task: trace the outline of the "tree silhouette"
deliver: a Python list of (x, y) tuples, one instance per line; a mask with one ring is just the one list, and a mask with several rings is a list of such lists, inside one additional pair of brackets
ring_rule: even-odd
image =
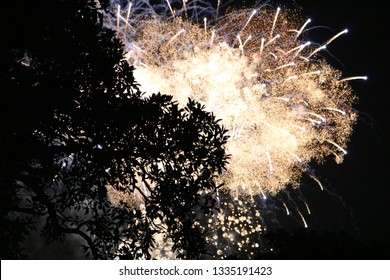
[(55, 0), (50, 1), (36, 0), (18, 7), (16, 2), (1, 20), (7, 38), (0, 56), (2, 98), (0, 123), (1, 135), (0, 145), (1, 191), (1, 258), (23, 258), (23, 237), (34, 227), (33, 216), (46, 218), (42, 233), (47, 240), (59, 240), (66, 234), (77, 234), (85, 240), (85, 253), (96, 259), (129, 258), (151, 258), (150, 251), (154, 244), (155, 233), (160, 232), (172, 239), (174, 251), (182, 258), (196, 258), (203, 250), (202, 230), (195, 225), (194, 216), (202, 211), (206, 214), (216, 205), (211, 195), (218, 187), (215, 182), (215, 176), (223, 171), (227, 158), (223, 147), (227, 139), (226, 132), (211, 113), (206, 112), (200, 104), (190, 100), (185, 108), (180, 109), (170, 96), (158, 94), (146, 97), (140, 92), (132, 74), (133, 69), (123, 58), (123, 48), (113, 31), (104, 28), (102, 12), (110, 1), (79, 0), (75, 1)]

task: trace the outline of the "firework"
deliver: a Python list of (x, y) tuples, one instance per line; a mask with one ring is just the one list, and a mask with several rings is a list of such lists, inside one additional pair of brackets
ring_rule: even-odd
[(232, 199), (228, 193), (220, 195), (220, 206), (222, 210), (212, 217), (205, 220), (200, 219), (198, 223), (204, 231), (209, 233), (206, 239), (208, 246), (208, 251), (215, 257), (219, 259), (225, 259), (233, 256), (240, 258), (248, 259), (253, 258), (262, 245), (261, 235), (265, 229), (263, 218), (263, 205), (258, 197), (254, 200), (248, 200), (244, 198), (236, 198)]
[[(242, 195), (248, 197), (274, 195), (288, 186), (298, 186), (301, 174), (308, 171), (308, 163), (314, 161), (321, 162), (331, 154), (339, 164), (347, 152), (346, 146), (357, 116), (352, 108), (355, 98), (347, 81), (360, 77), (342, 78), (342, 74), (320, 58), (319, 53), (329, 44), (348, 30), (338, 33), (322, 45), (316, 46), (305, 39), (304, 34), (310, 20), (304, 22), (293, 12), (261, 6), (256, 9), (231, 10), (224, 15), (220, 13), (220, 0), (216, 9), (202, 1), (166, 1), (159, 5), (153, 5), (148, 1), (130, 1), (127, 7), (116, 6), (116, 17), (111, 20), (126, 48), (126, 58), (135, 68), (134, 75), (146, 95), (158, 92), (170, 94), (184, 107), (189, 97), (201, 102), (221, 120), (223, 124), (230, 132), (230, 138), (226, 147), (231, 159), (227, 170), (221, 178), (232, 195)], [(311, 174), (312, 178), (322, 187), (320, 182)]]
[[(160, 5), (148, 0), (131, 1), (124, 7), (114, 4), (112, 13), (106, 17), (108, 26), (114, 28), (124, 44), (126, 53), (125, 57), (135, 68), (134, 75), (146, 97), (157, 92), (171, 95), (183, 107), (190, 98), (204, 104), (207, 110), (212, 111), (228, 130), (230, 135), (226, 148), (231, 157), (226, 171), (219, 179), (225, 186), (216, 196), (220, 210), (207, 217), (197, 217), (194, 223), (204, 232), (209, 254), (216, 258), (225, 258), (232, 255), (251, 259), (263, 246), (261, 237), (267, 226), (264, 218), (275, 204), (265, 202), (290, 186), (298, 187), (302, 174), (306, 173), (323, 190), (322, 184), (310, 168), (309, 163), (323, 161), (330, 156), (339, 164), (347, 153), (346, 146), (357, 117), (353, 107), (356, 98), (347, 82), (357, 79), (367, 79), (363, 76), (342, 77), (342, 73), (329, 65), (320, 55), (331, 42), (348, 31), (343, 29), (321, 45), (311, 43), (305, 35), (311, 20), (304, 20), (294, 11), (274, 9), (267, 5), (259, 6), (254, 9), (232, 9), (222, 12), (223, 4), (219, 0), (215, 8), (205, 1), (160, 1)], [(155, 236), (156, 248), (151, 254), (157, 258), (176, 258), (170, 250), (172, 243), (162, 230)], [(305, 208), (301, 209), (293, 202), (291, 207), (284, 199), (280, 205), (288, 216), (292, 211), (303, 226), (308, 227), (305, 216), (310, 213), (309, 205), (302, 199)], [(120, 200), (131, 207), (142, 208), (142, 197), (136, 193), (124, 198), (109, 187), (112, 202)]]

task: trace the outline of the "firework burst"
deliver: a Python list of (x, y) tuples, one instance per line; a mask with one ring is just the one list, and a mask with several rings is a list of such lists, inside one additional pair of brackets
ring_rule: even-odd
[(134, 75), (147, 95), (156, 92), (171, 94), (181, 105), (185, 105), (189, 97), (205, 104), (207, 109), (214, 113), (230, 131), (230, 139), (226, 147), (231, 159), (228, 169), (221, 179), (233, 194), (249, 196), (258, 195), (274, 195), (289, 185), (298, 186), (301, 173), (308, 171), (308, 163), (312, 161), (320, 162), (331, 154), (339, 164), (347, 152), (346, 147), (356, 116), (352, 108), (355, 99), (347, 82), (338, 72), (317, 55), (331, 42), (347, 30), (341, 31), (321, 46), (314, 46), (302, 36), (310, 21), (302, 22), (294, 12), (284, 11), (263, 6), (253, 9), (232, 10), (219, 17), (220, 1), (216, 10), (201, 1), (170, 1), (154, 6), (148, 1), (129, 1), (127, 8), (116, 7), (116, 16), (113, 21), (118, 34), (125, 44), (127, 60), (136, 67)]
[[(205, 1), (163, 1), (155, 5), (150, 0), (129, 1), (126, 7), (114, 5), (112, 15), (107, 17), (107, 25), (115, 29), (125, 46), (126, 58), (135, 68), (134, 75), (146, 97), (156, 91), (172, 95), (182, 107), (190, 97), (202, 103), (218, 117), (231, 134), (226, 148), (231, 157), (227, 170), (219, 179), (225, 188), (217, 198), (222, 210), (206, 220), (201, 218), (195, 223), (208, 234), (207, 238), (210, 250), (215, 257), (223, 258), (229, 255), (252, 254), (261, 244), (259, 236), (265, 229), (262, 216), (264, 211), (262, 201), (269, 196), (274, 196), (288, 186), (298, 187), (302, 173), (306, 173), (323, 189), (322, 185), (309, 166), (309, 162), (321, 162), (331, 155), (340, 164), (347, 153), (346, 146), (357, 117), (352, 105), (356, 100), (348, 83), (349, 79), (366, 79), (362, 76), (343, 78), (342, 73), (329, 65), (320, 55), (327, 45), (347, 31), (343, 30), (321, 45), (310, 43), (305, 35), (311, 20), (304, 20), (294, 11), (275, 9), (267, 5), (259, 6), (254, 9), (230, 9), (222, 14), (220, 10), (222, 4), (219, 0), (216, 7)], [(154, 253), (160, 257), (175, 257), (167, 254), (166, 241), (162, 236), (156, 240), (162, 244)], [(303, 214), (296, 208), (302, 222), (307, 227)], [(291, 211), (283, 201), (287, 214)], [(132, 201), (140, 200), (135, 193)], [(142, 202), (135, 203), (142, 206)]]

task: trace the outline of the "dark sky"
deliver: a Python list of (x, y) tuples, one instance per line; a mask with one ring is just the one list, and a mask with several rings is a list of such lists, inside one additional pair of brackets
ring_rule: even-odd
[[(348, 27), (349, 32), (333, 42), (327, 49), (335, 58), (328, 56), (330, 64), (344, 72), (344, 76), (367, 75), (368, 81), (352, 81), (351, 85), (355, 93), (359, 98), (359, 102), (356, 108), (359, 112), (360, 116), (350, 143), (345, 161), (342, 165), (330, 164), (317, 168), (317, 173), (320, 177), (325, 179), (325, 184), (334, 193), (333, 197), (338, 197), (340, 206), (345, 209), (344, 213), (337, 207), (323, 205), (319, 206), (312, 218), (321, 217), (317, 224), (323, 223), (331, 228), (344, 227), (339, 217), (348, 212), (363, 239), (390, 243), (390, 186), (388, 178), (390, 171), (389, 134), (389, 81), (388, 73), (390, 41), (388, 36), (390, 28), (387, 13), (385, 16), (386, 7), (374, 1), (346, 0), (292, 0), (290, 1), (275, 1), (275, 3), (295, 3), (300, 6), (305, 17), (312, 19), (311, 26), (325, 26), (331, 29), (319, 28), (311, 31), (310, 36), (311, 41), (322, 43), (335, 34)], [(322, 204), (332, 200), (323, 195), (316, 194), (306, 199)]]

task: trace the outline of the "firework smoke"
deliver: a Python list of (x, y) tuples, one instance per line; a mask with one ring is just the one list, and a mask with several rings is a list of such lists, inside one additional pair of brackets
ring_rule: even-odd
[[(220, 179), (225, 185), (224, 195), (220, 199), (222, 211), (206, 221), (201, 219), (198, 225), (209, 233), (208, 240), (214, 255), (220, 258), (246, 251), (248, 255), (261, 245), (258, 234), (264, 231), (259, 200), (275, 195), (288, 186), (298, 187), (301, 175), (306, 172), (322, 189), (322, 185), (309, 168), (309, 162), (322, 162), (331, 154), (339, 164), (347, 153), (346, 146), (357, 116), (352, 107), (356, 100), (347, 81), (353, 79), (361, 79), (366, 77), (342, 78), (342, 73), (330, 66), (320, 55), (322, 49), (348, 30), (340, 31), (322, 45), (312, 44), (305, 36), (310, 20), (305, 21), (293, 11), (274, 9), (266, 5), (250, 9), (231, 10), (221, 15), (222, 4), (219, 0), (216, 8), (204, 1), (162, 1), (154, 6), (149, 0), (129, 1), (126, 7), (114, 5), (112, 15), (107, 17), (107, 25), (113, 27), (125, 45), (126, 59), (135, 67), (134, 76), (146, 95), (158, 92), (172, 95), (182, 107), (190, 97), (204, 104), (207, 110), (212, 111), (231, 134), (226, 148), (231, 157), (227, 170)], [(168, 251), (163, 245), (162, 252), (156, 254), (164, 255)], [(297, 209), (303, 222), (307, 226), (302, 213)], [(288, 214), (289, 210), (284, 202)]]

